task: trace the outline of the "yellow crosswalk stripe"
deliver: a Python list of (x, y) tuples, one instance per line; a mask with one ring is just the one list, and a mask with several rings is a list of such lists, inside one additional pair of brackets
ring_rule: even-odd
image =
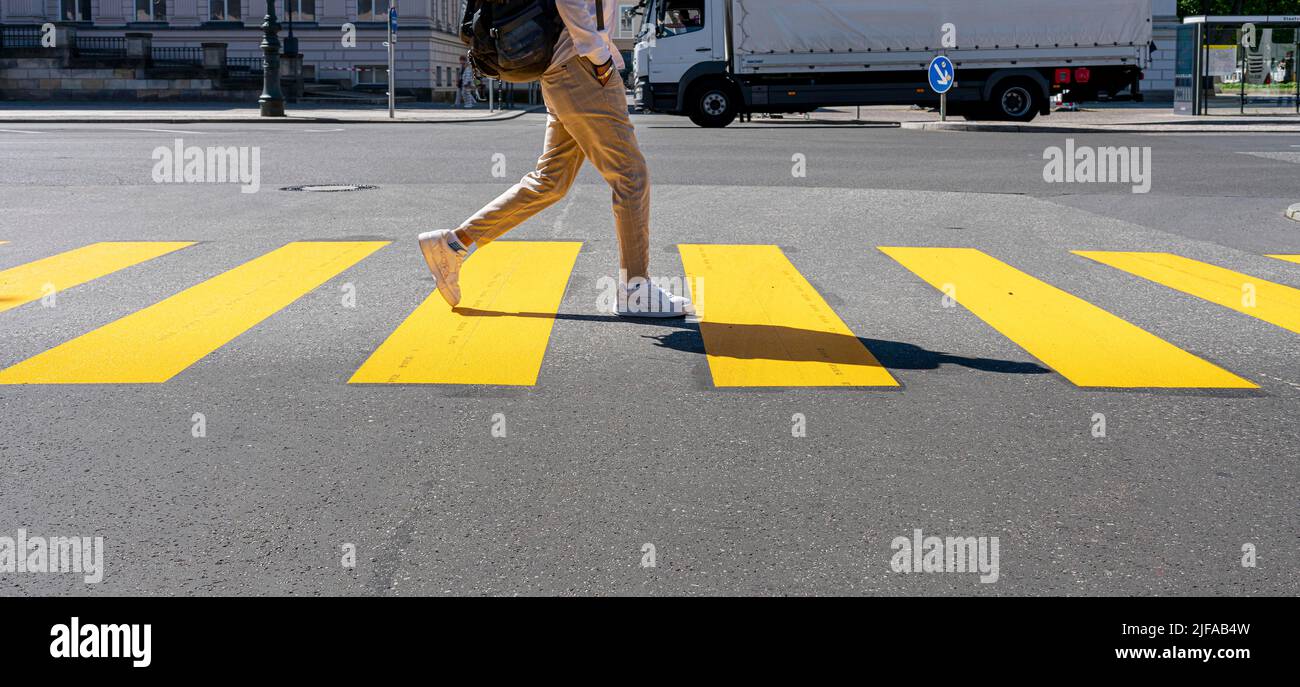
[(1210, 264), (1169, 253), (1145, 252), (1073, 251), (1079, 255), (1120, 270), (1287, 329), (1300, 334), (1300, 290)]
[(191, 242), (102, 242), (92, 244), (5, 270), (0, 271), (0, 312), (40, 299), (47, 294), (71, 288), (123, 269), (161, 256), (194, 244)]
[(389, 242), (383, 241), (349, 242), (293, 242), (150, 306), (1, 371), (0, 384), (163, 383)]
[(1274, 254), (1265, 257), (1268, 257), (1300, 264), (1300, 254)]
[(719, 387), (896, 387), (900, 385), (844, 323), (776, 245), (680, 245), (679, 249), (689, 282), (703, 285), (707, 295), (701, 301), (700, 328), (714, 384)]
[(1183, 350), (1102, 309), (1020, 271), (974, 248), (949, 248), (880, 247), (882, 251), (939, 290), (953, 297), (955, 301), (1075, 384), (1082, 387), (1257, 389), (1256, 385)]
[(538, 242), (496, 241), (483, 247), (466, 263), (461, 272), (462, 301), (453, 311), (435, 290), (371, 355), (352, 377), (349, 383), (404, 384), (467, 384), (529, 386), (536, 385), (553, 325), (581, 245), (576, 242)]

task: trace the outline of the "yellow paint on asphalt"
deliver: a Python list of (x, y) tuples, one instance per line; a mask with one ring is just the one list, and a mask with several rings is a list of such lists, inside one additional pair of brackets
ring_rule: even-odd
[(1268, 257), (1300, 264), (1300, 255), (1294, 254), (1276, 254), (1272, 255), (1268, 255)]
[(1146, 252), (1073, 251), (1079, 255), (1170, 288), (1203, 299), (1300, 334), (1300, 290), (1214, 265), (1170, 253)]
[(581, 246), (578, 242), (514, 242), (497, 241), (480, 248), (461, 270), (462, 302), (453, 310), (436, 290), (382, 343), (352, 377), (349, 383), (403, 384), (465, 384), (531, 386), (536, 384), (557, 312)]
[(963, 306), (998, 331), (1080, 387), (1257, 389), (1256, 385), (1190, 353), (1102, 309), (1020, 271), (974, 248), (951, 248), (880, 247), (883, 252)]
[(0, 312), (40, 299), (44, 296), (74, 287), (131, 266), (150, 260), (193, 244), (193, 242), (102, 242), (92, 244), (5, 270), (0, 271)]
[(160, 302), (19, 363), (0, 372), (0, 384), (66, 384), (163, 383), (389, 242), (381, 241), (351, 242), (293, 242), (183, 291)]
[(705, 298), (697, 294), (701, 332), (714, 384), (719, 387), (896, 387), (900, 385), (775, 245), (681, 245), (679, 249), (689, 283), (703, 285)]

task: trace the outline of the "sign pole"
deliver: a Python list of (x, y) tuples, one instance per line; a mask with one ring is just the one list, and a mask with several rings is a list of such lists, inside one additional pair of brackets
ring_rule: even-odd
[(387, 53), (388, 57), (388, 103), (389, 119), (395, 118), (395, 50), (397, 13), (396, 0), (389, 0)]
[(940, 122), (947, 122), (947, 92), (940, 94)]

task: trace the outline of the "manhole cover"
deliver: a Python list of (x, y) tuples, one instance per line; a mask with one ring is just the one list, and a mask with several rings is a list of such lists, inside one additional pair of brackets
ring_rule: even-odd
[(279, 190), (288, 191), (325, 192), (347, 192), (373, 189), (377, 186), (369, 185), (339, 184), (318, 184), (316, 185), (302, 185), (286, 187)]

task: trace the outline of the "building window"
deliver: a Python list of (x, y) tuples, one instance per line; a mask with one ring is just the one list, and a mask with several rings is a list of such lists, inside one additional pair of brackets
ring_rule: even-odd
[(358, 85), (387, 85), (388, 81), (388, 70), (386, 66), (382, 65), (371, 65), (369, 66), (358, 66), (357, 81)]
[(209, 0), (210, 18), (213, 21), (240, 21), (241, 15), (241, 11), (240, 0)]
[(357, 0), (357, 19), (360, 21), (387, 21), (387, 12), (388, 4), (387, 0)]
[(296, 21), (303, 21), (310, 22), (316, 20), (315, 12), (316, 4), (316, 0), (285, 0), (286, 6), (286, 14)]
[(155, 21), (166, 21), (167, 17), (167, 13), (166, 0), (135, 0), (136, 21), (144, 22)]
[(442, 66), (436, 66), (436, 86), (441, 88), (443, 79)]
[(91, 0), (61, 0), (60, 15), (62, 21), (74, 21), (88, 22), (92, 20), (91, 11)]
[(632, 38), (636, 36), (640, 23), (640, 15), (631, 13), (637, 7), (637, 3), (619, 3), (619, 9), (618, 20), (619, 22), (616, 37), (621, 38)]

